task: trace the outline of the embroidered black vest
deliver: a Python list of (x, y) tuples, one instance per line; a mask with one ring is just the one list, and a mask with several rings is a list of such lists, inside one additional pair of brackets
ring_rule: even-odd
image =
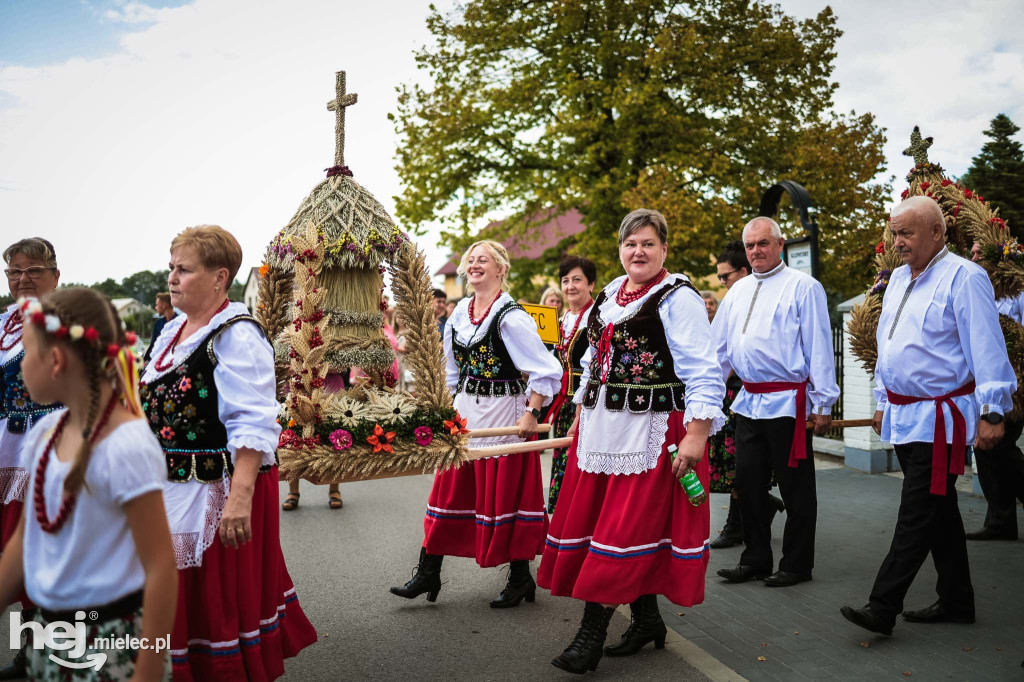
[(587, 340), (587, 328), (580, 327), (573, 338), (564, 340), (568, 347), (568, 353), (559, 353), (558, 358), (562, 366), (563, 373), (568, 372), (570, 376), (569, 394), (570, 399), (579, 388), (582, 376), (582, 359), (589, 347)]
[(259, 323), (250, 315), (239, 315), (226, 321), (212, 332), (191, 354), (174, 369), (151, 382), (140, 386), (142, 406), (150, 427), (159, 440), (164, 453), (168, 471), (168, 480), (183, 483), (193, 479), (205, 483), (215, 482), (233, 474), (233, 467), (227, 445), (227, 433), (218, 413), (218, 393), (213, 374), (217, 363), (213, 348), (214, 342), (229, 326), (239, 322)]
[(61, 403), (42, 405), (33, 402), (24, 383), (21, 371), (21, 363), (25, 355), (23, 349), (14, 357), (2, 365), (2, 373), (0, 379), (0, 419), (7, 417), (6, 427), (9, 432), (15, 434), (23, 434), (36, 422), (47, 414), (61, 408)]
[[(606, 353), (612, 358), (605, 380), (605, 408), (612, 411), (627, 409), (631, 413), (681, 411), (685, 410), (685, 385), (675, 374), (663, 323), (657, 308), (667, 295), (683, 287), (697, 291), (687, 280), (681, 279), (673, 281), (651, 296), (634, 312), (622, 318), (613, 325)], [(590, 378), (582, 405), (591, 409), (596, 405), (605, 365), (601, 341), (607, 326), (601, 317), (599, 306), (608, 298), (603, 290), (596, 299), (587, 329), (588, 339), (593, 349)]]
[(495, 314), (487, 331), (480, 340), (472, 340), (468, 346), (461, 343), (452, 330), (452, 348), (460, 374), (456, 393), (465, 392), (472, 395), (501, 397), (508, 395), (518, 395), (525, 392), (526, 384), (522, 378), (522, 374), (515, 366), (500, 335), (500, 323), (504, 316), (516, 309), (523, 310), (521, 306), (514, 302), (508, 302)]

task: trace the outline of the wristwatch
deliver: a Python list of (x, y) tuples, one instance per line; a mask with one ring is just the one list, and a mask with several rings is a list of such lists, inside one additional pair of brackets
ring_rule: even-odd
[(537, 419), (539, 419), (542, 410), (535, 408), (527, 406), (527, 412), (531, 414)]
[(995, 425), (1002, 423), (1004, 420), (1004, 416), (997, 412), (989, 412), (981, 416), (981, 418), (990, 424)]

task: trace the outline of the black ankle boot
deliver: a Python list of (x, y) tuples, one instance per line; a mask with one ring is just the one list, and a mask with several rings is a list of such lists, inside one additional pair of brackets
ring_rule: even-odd
[(595, 671), (603, 653), (603, 648), (609, 622), (614, 612), (613, 608), (607, 608), (598, 603), (587, 602), (585, 606), (584, 615), (579, 629), (574, 639), (562, 654), (552, 660), (552, 664), (556, 667), (575, 674), (583, 674), (588, 670)]
[(403, 587), (391, 587), (390, 592), (401, 597), (412, 599), (427, 592), (427, 601), (432, 602), (436, 601), (441, 586), (440, 571), (444, 555), (427, 555), (425, 548), (421, 548), (419, 562), (411, 579)]
[(639, 652), (648, 642), (654, 642), (656, 650), (664, 648), (667, 629), (660, 615), (655, 595), (643, 595), (630, 605), (631, 611), (631, 622), (618, 644), (604, 648), (604, 654), (611, 656), (629, 656)]
[(709, 544), (712, 549), (722, 549), (732, 547), (743, 543), (743, 535), (741, 515), (739, 509), (739, 503), (737, 499), (730, 497), (729, 509), (725, 525), (716, 539)]
[(509, 608), (518, 606), (524, 598), (529, 604), (535, 601), (536, 584), (530, 572), (528, 560), (511, 561), (507, 584), (498, 597), (488, 604), (493, 608)]

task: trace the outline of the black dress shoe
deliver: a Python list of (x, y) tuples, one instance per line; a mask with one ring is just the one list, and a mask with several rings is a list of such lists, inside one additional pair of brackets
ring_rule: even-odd
[(984, 527), (978, 531), (965, 534), (967, 540), (985, 541), (992, 540), (1017, 541), (1018, 537), (1016, 533), (1012, 532), (1001, 531), (987, 527)]
[(718, 537), (713, 541), (709, 545), (711, 549), (723, 549), (732, 547), (738, 545), (743, 544), (743, 538), (742, 529), (738, 532), (734, 532), (727, 528), (723, 528)]
[(20, 650), (15, 656), (11, 663), (1, 668), (0, 669), (0, 680), (21, 680), (26, 679), (27, 675), (26, 663), (27, 663), (25, 655)]
[(780, 570), (775, 573), (765, 578), (763, 583), (770, 587), (785, 587), (812, 580), (812, 574), (803, 574)]
[(975, 623), (975, 615), (973, 611), (965, 612), (956, 612), (949, 610), (942, 606), (939, 602), (935, 603), (925, 608), (918, 610), (912, 610), (904, 611), (902, 615), (907, 622), (926, 623), (938, 623), (945, 622), (967, 624), (971, 624)]
[(751, 580), (765, 579), (770, 573), (770, 569), (759, 569), (749, 566), (738, 564), (736, 567), (719, 569), (716, 574), (732, 583), (742, 583)]
[(891, 636), (894, 623), (884, 620), (868, 606), (861, 609), (855, 609), (849, 606), (844, 606), (840, 609), (842, 616), (852, 623), (869, 631), (887, 636)]

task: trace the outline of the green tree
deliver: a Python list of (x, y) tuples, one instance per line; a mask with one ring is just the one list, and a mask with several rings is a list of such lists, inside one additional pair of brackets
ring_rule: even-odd
[[(120, 284), (111, 278), (107, 278), (106, 280), (90, 285), (90, 287), (106, 295), (112, 299), (117, 298), (124, 298), (129, 297), (128, 291)], [(72, 284), (68, 286), (78, 286)]]
[(238, 280), (235, 280), (232, 284), (229, 290), (229, 300), (235, 302), (244, 302), (243, 300), (245, 288), (245, 283)]
[[(670, 267), (701, 276), (713, 271), (712, 258), (757, 212), (761, 193), (779, 179), (793, 179), (807, 186), (818, 206), (824, 278), (828, 289), (842, 295), (858, 292), (872, 275), (872, 249), (890, 187), (874, 180), (884, 168), (883, 134), (871, 115), (839, 115), (831, 109), (836, 84), (830, 80), (839, 30), (829, 7), (811, 19), (797, 21), (776, 6), (737, 0), (674, 2), (659, 0), (512, 3), (505, 0), (473, 0), (446, 16), (432, 7), (427, 22), (435, 43), (417, 52), (418, 66), (429, 74), (433, 86), (401, 86), (395, 123), (400, 139), (396, 164), (405, 192), (396, 198), (398, 218), (416, 232), (440, 221), (444, 242), (458, 250), (468, 244), (467, 224), (479, 224), (486, 216), (502, 215), (508, 233), (527, 231), (526, 218), (547, 207), (580, 209), (588, 226), (572, 248), (597, 262), (602, 283), (621, 272), (617, 257), (617, 227), (626, 212), (641, 205), (660, 209), (671, 218)], [(545, 263), (517, 263), (512, 274), (518, 291), (529, 287), (525, 279)]]
[(1024, 238), (1024, 150), (1021, 143), (1012, 137), (1021, 130), (1009, 117), (1001, 113), (991, 120), (990, 127), (983, 133), (991, 140), (984, 144), (980, 153), (973, 158), (971, 167), (960, 179), (961, 184), (976, 190), (995, 208), (999, 208), (999, 216), (1005, 220), (1013, 234), (1019, 238)]
[(150, 271), (145, 270), (133, 274), (125, 278), (120, 285), (127, 292), (127, 296), (133, 298), (151, 307), (154, 305), (156, 294), (167, 290), (167, 284), (168, 270)]

